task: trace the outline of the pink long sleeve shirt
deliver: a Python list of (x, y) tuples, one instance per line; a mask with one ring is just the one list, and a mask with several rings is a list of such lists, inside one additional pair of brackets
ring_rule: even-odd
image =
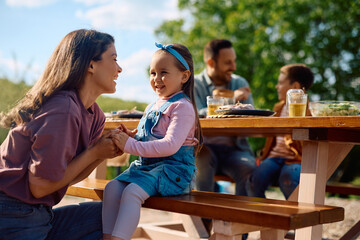
[[(169, 156), (177, 152), (181, 146), (195, 146), (199, 141), (194, 137), (195, 127), (195, 121), (196, 115), (193, 106), (189, 100), (183, 98), (174, 102), (164, 111), (157, 126), (153, 129), (155, 135), (165, 136), (163, 138), (152, 141), (144, 142), (138, 141), (133, 138), (128, 138), (128, 139), (125, 145), (124, 151), (133, 155), (145, 157), (162, 157)], [(159, 98), (151, 109), (155, 110), (159, 109), (171, 97)], [(150, 105), (146, 109), (148, 112)]]

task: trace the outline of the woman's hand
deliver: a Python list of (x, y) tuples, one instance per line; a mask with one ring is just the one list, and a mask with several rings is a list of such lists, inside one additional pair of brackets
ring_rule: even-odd
[(29, 184), (30, 190), (32, 194), (35, 198), (40, 198), (50, 194), (70, 184), (73, 184), (80, 181), (86, 177), (105, 159), (109, 158), (113, 158), (124, 153), (115, 144), (112, 139), (112, 137), (115, 133), (110, 132), (105, 134), (95, 143), (86, 150), (80, 154), (69, 163), (65, 171), (64, 177), (58, 181), (52, 181), (36, 176), (29, 170)]
[(251, 91), (249, 87), (243, 87), (241, 88), (240, 88), (234, 91), (234, 94), (235, 102), (237, 102), (248, 99), (249, 95), (250, 95)]
[(100, 159), (113, 158), (115, 157), (123, 154), (123, 151), (118, 148), (115, 144), (112, 139), (114, 135), (117, 135), (118, 133), (113, 132), (109, 132), (105, 134), (95, 143), (95, 144), (91, 146), (89, 150), (93, 152), (91, 153), (95, 155), (95, 159)]
[(124, 132), (121, 132), (112, 136), (112, 140), (117, 147), (122, 151), (124, 151), (124, 149), (127, 139), (128, 141), (129, 136), (128, 134)]

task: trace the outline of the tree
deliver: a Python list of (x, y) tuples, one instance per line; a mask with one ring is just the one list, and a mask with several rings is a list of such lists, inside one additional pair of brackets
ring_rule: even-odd
[(196, 72), (200, 72), (204, 68), (203, 57), (203, 47), (210, 40), (216, 38), (225, 38), (231, 40), (237, 53), (237, 69), (236, 73), (244, 77), (249, 81), (257, 108), (271, 108), (277, 100), (277, 96), (275, 88), (280, 67), (290, 63), (305, 63), (312, 69), (315, 75), (315, 82), (309, 93), (313, 99), (330, 100), (360, 100), (360, 0), (300, 0), (294, 1), (274, 0), (270, 1), (266, 0), (178, 0), (178, 7), (185, 12), (189, 12), (191, 17), (164, 22), (156, 29), (155, 33), (163, 42), (178, 42), (187, 46), (193, 54)]

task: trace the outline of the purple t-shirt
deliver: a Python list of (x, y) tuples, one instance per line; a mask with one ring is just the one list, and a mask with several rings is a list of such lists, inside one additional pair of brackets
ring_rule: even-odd
[(48, 100), (30, 122), (11, 129), (5, 141), (1, 144), (0, 153), (0, 190), (6, 193), (7, 195), (31, 204), (43, 204), (48, 206), (52, 206), (58, 203), (66, 193), (67, 186), (51, 194), (38, 199), (33, 197), (30, 190), (29, 185), (28, 171), (30, 171), (36, 176), (52, 181), (57, 181), (62, 179), (69, 162), (82, 152), (100, 137), (104, 128), (105, 118), (104, 114), (95, 102), (87, 111), (82, 103), (77, 93), (73, 91), (61, 91)]

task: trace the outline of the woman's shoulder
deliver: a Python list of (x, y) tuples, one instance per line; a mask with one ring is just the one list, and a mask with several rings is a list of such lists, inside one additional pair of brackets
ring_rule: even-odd
[(55, 114), (77, 114), (81, 113), (81, 109), (83, 106), (75, 91), (59, 91), (59, 92), (53, 95), (43, 106), (43, 112), (45, 112)]
[(71, 112), (77, 109), (81, 111), (82, 104), (80, 99), (75, 91), (60, 91), (50, 98), (46, 105), (48, 106), (46, 107), (62, 112)]

